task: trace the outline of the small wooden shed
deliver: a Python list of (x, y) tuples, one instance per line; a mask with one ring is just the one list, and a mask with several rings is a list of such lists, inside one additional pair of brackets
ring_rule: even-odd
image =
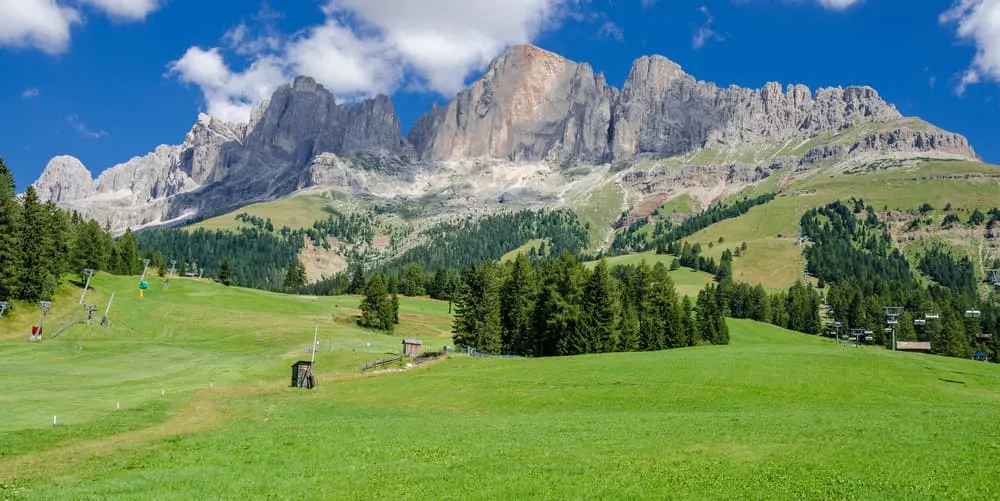
[(920, 352), (931, 353), (931, 342), (896, 341), (896, 349), (900, 351), (907, 351)]
[(315, 387), (315, 378), (313, 372), (313, 363), (310, 361), (299, 361), (291, 366), (291, 386), (311, 389)]
[(403, 356), (410, 356), (414, 357), (419, 356), (422, 352), (422, 343), (420, 340), (412, 339), (403, 339)]

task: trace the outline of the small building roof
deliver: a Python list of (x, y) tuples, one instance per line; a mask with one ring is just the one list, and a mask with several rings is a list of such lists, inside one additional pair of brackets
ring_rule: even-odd
[(422, 341), (415, 339), (404, 339), (402, 344), (422, 345)]
[(897, 350), (931, 351), (931, 342), (919, 342), (901, 341), (897, 341), (896, 346)]

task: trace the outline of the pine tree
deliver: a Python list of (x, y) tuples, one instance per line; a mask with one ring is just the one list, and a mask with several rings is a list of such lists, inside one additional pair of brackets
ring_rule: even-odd
[(364, 278), (364, 273), (362, 267), (358, 265), (352, 267), (349, 291), (350, 294), (360, 294), (365, 290), (366, 286)]
[(464, 283), (461, 294), (456, 304), (456, 312), (453, 328), (455, 344), (474, 348), (481, 352), (497, 354), (502, 350), (502, 324), (500, 302), (500, 282), (499, 271), (493, 262), (488, 261), (480, 265), (474, 265), (463, 273)]
[(142, 264), (139, 259), (138, 247), (134, 236), (131, 229), (127, 229), (124, 235), (118, 239), (117, 246), (118, 262), (119, 268), (118, 273), (124, 275), (139, 275), (142, 271)]
[(96, 221), (91, 220), (80, 225), (77, 230), (73, 246), (73, 264), (76, 270), (87, 268), (96, 270), (111, 271), (108, 265), (108, 253), (104, 243), (105, 235)]
[(52, 202), (46, 202), (44, 206), (47, 240), (51, 244), (44, 250), (46, 251), (44, 259), (50, 274), (58, 283), (64, 273), (70, 271), (73, 234), (70, 218), (66, 212), (61, 210)]
[(614, 287), (605, 259), (601, 258), (588, 280), (583, 292), (583, 331), (586, 342), (585, 353), (592, 353), (613, 352), (619, 349), (619, 335), (618, 326), (619, 307), (616, 299), (618, 294)]
[(307, 283), (306, 274), (304, 266), (300, 261), (297, 260), (289, 266), (286, 272), (284, 286), (287, 290), (294, 291), (298, 291), (305, 287)]
[(524, 254), (518, 254), (513, 263), (510, 275), (501, 290), (501, 305), (503, 329), (503, 339), (502, 344), (506, 353), (525, 355), (531, 353), (532, 321), (536, 297), (536, 286), (534, 269)]
[(19, 299), (32, 302), (50, 298), (57, 283), (44, 259), (47, 253), (47, 247), (51, 245), (50, 236), (46, 223), (47, 212), (39, 200), (36, 191), (30, 185), (25, 192), (22, 207), (21, 243), (22, 247), (19, 286)]
[(685, 337), (689, 342), (689, 346), (694, 346), (700, 343), (701, 341), (696, 324), (696, 320), (693, 305), (691, 300), (688, 296), (684, 296), (682, 303), (682, 324)]
[(376, 273), (371, 278), (365, 288), (364, 295), (360, 307), (362, 314), (360, 324), (365, 327), (386, 331), (390, 333), (394, 332), (394, 322), (396, 315), (392, 299), (389, 295), (386, 282), (382, 274)]
[(2, 158), (0, 158), (0, 300), (8, 300), (17, 295), (20, 272), (19, 268), (21, 260), (20, 227), (21, 209), (15, 197), (15, 183), (13, 177)]
[(219, 282), (226, 286), (231, 286), (232, 282), (230, 271), (229, 259), (224, 259), (220, 267), (218, 278)]

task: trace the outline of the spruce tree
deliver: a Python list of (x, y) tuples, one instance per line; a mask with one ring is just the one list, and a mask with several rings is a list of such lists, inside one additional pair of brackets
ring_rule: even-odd
[(2, 158), (0, 158), (0, 300), (11, 300), (17, 295), (20, 272), (19, 269), (21, 261), (20, 227), (21, 215), (21, 209), (15, 197), (15, 183), (13, 177)]
[(371, 278), (366, 286), (360, 308), (362, 313), (361, 326), (386, 331), (392, 333), (394, 329), (395, 314), (392, 300), (389, 295), (386, 282), (382, 274), (376, 273)]
[(685, 337), (688, 340), (689, 346), (694, 346), (700, 343), (701, 340), (699, 334), (696, 324), (696, 320), (693, 305), (691, 300), (688, 296), (684, 296), (682, 303), (682, 324)]
[(300, 261), (296, 260), (287, 269), (284, 283), (284, 287), (288, 290), (293, 291), (298, 291), (305, 287), (307, 283), (306, 272), (303, 264)]
[(103, 243), (105, 236), (98, 223), (92, 219), (77, 228), (73, 246), (73, 263), (75, 271), (87, 268), (97, 270), (112, 271), (108, 266), (108, 252)]
[(619, 350), (619, 326), (618, 322), (619, 308), (617, 301), (617, 293), (608, 270), (606, 260), (602, 258), (591, 274), (584, 289), (583, 298), (583, 330), (586, 341), (585, 353), (592, 353), (613, 352)]
[(22, 248), (18, 297), (23, 300), (33, 302), (50, 298), (56, 286), (56, 281), (45, 260), (51, 241), (51, 236), (47, 226), (47, 213), (40, 201), (34, 188), (30, 185), (25, 193), (22, 205), (20, 241)]
[(455, 343), (462, 346), (472, 347), (479, 351), (486, 353), (499, 354), (502, 350), (502, 325), (500, 301), (501, 281), (498, 268), (493, 262), (488, 261), (480, 265), (474, 265), (464, 272), (464, 284), (462, 293), (456, 305), (456, 315), (453, 327)]
[(228, 258), (224, 259), (220, 267), (218, 278), (219, 282), (226, 286), (231, 286), (232, 282), (230, 271), (230, 267)]
[(535, 273), (532, 265), (525, 255), (519, 253), (514, 261), (509, 277), (501, 289), (501, 305), (503, 329), (503, 348), (507, 353), (523, 355), (530, 354), (532, 349), (532, 322), (536, 297)]
[(124, 275), (139, 275), (142, 271), (142, 264), (139, 258), (138, 247), (134, 235), (130, 229), (127, 229), (124, 235), (118, 239), (117, 246), (118, 262), (119, 268), (118, 273)]

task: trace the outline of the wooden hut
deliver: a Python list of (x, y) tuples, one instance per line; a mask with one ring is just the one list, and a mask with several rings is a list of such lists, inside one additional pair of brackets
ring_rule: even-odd
[(310, 361), (299, 361), (291, 366), (291, 387), (314, 388), (315, 384), (315, 378), (313, 374), (313, 363)]
[(931, 342), (898, 341), (896, 343), (896, 349), (899, 351), (906, 351), (930, 353), (931, 351)]
[(413, 357), (419, 356), (422, 352), (422, 343), (420, 340), (412, 339), (403, 339), (403, 355)]

